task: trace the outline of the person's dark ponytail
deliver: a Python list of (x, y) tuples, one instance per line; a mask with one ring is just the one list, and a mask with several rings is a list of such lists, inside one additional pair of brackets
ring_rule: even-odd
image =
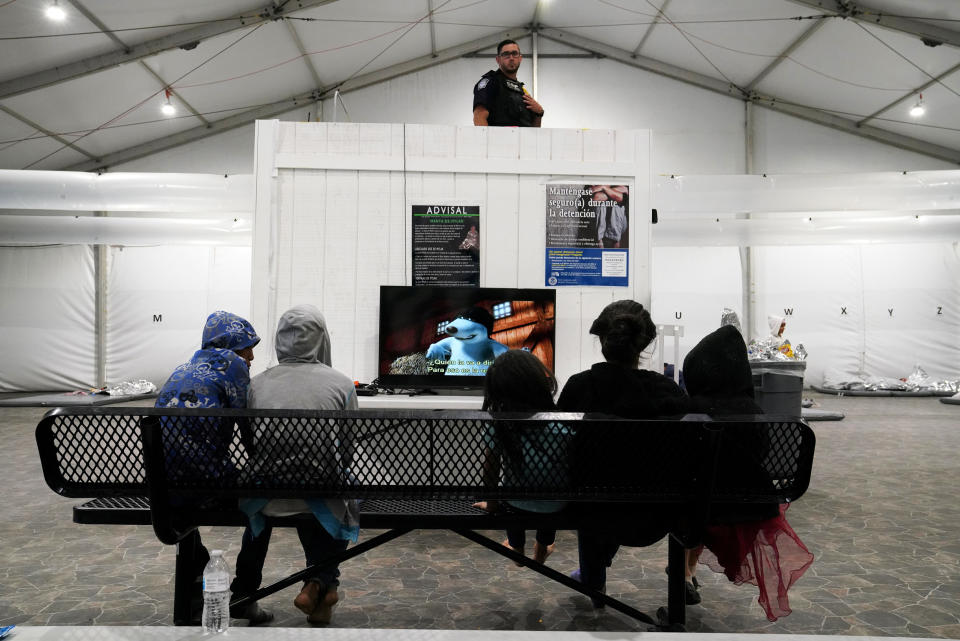
[(631, 366), (636, 364), (642, 351), (656, 338), (656, 328), (649, 314), (640, 303), (630, 300), (621, 300), (607, 305), (591, 326), (590, 333), (600, 337), (603, 356), (610, 362)]

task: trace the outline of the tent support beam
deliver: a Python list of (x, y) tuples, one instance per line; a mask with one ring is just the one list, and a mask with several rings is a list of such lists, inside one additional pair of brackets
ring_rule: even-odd
[(306, 67), (311, 76), (315, 87), (319, 89), (323, 84), (320, 78), (316, 67), (311, 58), (308, 54), (305, 47), (294, 26), (291, 21), (285, 21), (288, 34), (298, 51), (302, 55)]
[(88, 152), (60, 135), (45, 128), (26, 117), (11, 109), (1, 104), (0, 105), (0, 111), (25, 124), (39, 132), (63, 145), (64, 145), (85, 156), (95, 162), (97, 160), (96, 156)]
[[(94, 253), (95, 299), (95, 313), (94, 317), (95, 331), (95, 386), (101, 388), (107, 385), (107, 374), (106, 370), (107, 356), (107, 312), (108, 306), (107, 245), (101, 243), (91, 246)], [(97, 217), (108, 216), (107, 212), (99, 211), (93, 213)]]
[(753, 91), (757, 85), (761, 82), (795, 51), (801, 46), (825, 24), (825, 20), (819, 20), (815, 22), (782, 51), (774, 60), (750, 81), (746, 87), (747, 91)]
[(931, 23), (895, 16), (887, 15), (882, 11), (859, 2), (852, 2), (845, 0), (789, 0), (790, 2), (819, 11), (824, 11), (844, 19), (851, 19), (864, 24), (874, 25), (920, 38), (927, 46), (936, 46), (944, 44), (960, 48), (960, 32), (938, 26)]
[(434, 13), (433, 0), (427, 0), (429, 24), (430, 42), (431, 56), (435, 58), (437, 57), (436, 41), (436, 26), (434, 20)]
[[(742, 313), (741, 324), (742, 332), (745, 342), (749, 343), (754, 334), (753, 326), (754, 310), (753, 284), (754, 280), (753, 253), (752, 246), (739, 247), (741, 266), (741, 307)], [(755, 108), (752, 102), (745, 101), (745, 174), (754, 174), (756, 170), (755, 165)], [(745, 217), (750, 219), (750, 214), (746, 212)]]
[(939, 84), (942, 80), (960, 70), (960, 63), (954, 66), (927, 82), (902, 96), (863, 119), (857, 122), (857, 126), (862, 126), (871, 120), (884, 113), (914, 96), (919, 94), (935, 84)]
[(658, 12), (653, 21), (647, 28), (638, 44), (632, 53), (632, 57), (637, 57), (651, 35), (655, 27), (661, 22), (667, 8), (671, 1), (672, 0), (664, 0), (658, 11)]
[[(199, 42), (240, 29), (244, 29), (277, 19), (284, 14), (277, 15), (275, 5), (271, 4), (260, 10), (255, 10), (241, 17), (227, 18), (171, 34), (130, 47), (125, 46), (113, 51), (0, 82), (0, 99), (11, 97), (132, 62), (176, 48), (192, 49)], [(311, 9), (337, 0), (298, 0), (288, 13)]]

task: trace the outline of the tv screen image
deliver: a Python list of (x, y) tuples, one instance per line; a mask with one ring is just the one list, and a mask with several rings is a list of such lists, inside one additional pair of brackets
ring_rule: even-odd
[(526, 349), (552, 370), (554, 365), (555, 315), (555, 289), (381, 286), (378, 382), (380, 386), (391, 388), (482, 388), (484, 374), (497, 355), (511, 349)]

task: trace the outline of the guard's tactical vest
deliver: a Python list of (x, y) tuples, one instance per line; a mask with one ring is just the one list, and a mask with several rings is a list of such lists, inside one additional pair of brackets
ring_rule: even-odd
[(502, 73), (492, 70), (482, 76), (496, 85), (495, 97), (489, 107), (488, 126), (517, 126), (532, 127), (534, 117), (531, 111), (527, 109), (523, 99), (523, 82), (509, 79)]

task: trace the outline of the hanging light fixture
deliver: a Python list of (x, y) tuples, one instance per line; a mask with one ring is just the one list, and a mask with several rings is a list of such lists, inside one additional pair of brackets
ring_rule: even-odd
[(56, 21), (63, 21), (66, 17), (66, 12), (59, 5), (57, 0), (53, 0), (53, 3), (47, 7), (45, 14), (48, 19)]
[(168, 88), (164, 90), (166, 99), (164, 103), (161, 108), (162, 114), (166, 116), (172, 116), (176, 114), (176, 107), (172, 104), (170, 100), (171, 96), (171, 90)]
[(925, 108), (922, 96), (922, 94), (918, 94), (918, 100), (913, 107), (909, 111), (910, 116), (915, 118), (923, 116), (925, 113)]

